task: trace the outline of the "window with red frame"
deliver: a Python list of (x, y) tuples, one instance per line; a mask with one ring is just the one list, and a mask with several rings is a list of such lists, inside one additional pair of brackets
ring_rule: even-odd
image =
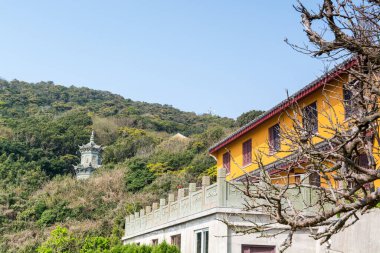
[(223, 169), (224, 167), (227, 171), (228, 174), (230, 171), (230, 154), (231, 153), (227, 152), (223, 154)]
[(357, 108), (355, 108), (353, 92), (351, 91), (359, 88), (358, 86), (359, 84), (357, 80), (355, 80), (351, 82), (343, 85), (343, 97), (345, 113), (345, 119), (346, 119), (350, 118), (353, 114), (357, 113)]
[(307, 132), (311, 134), (318, 132), (318, 117), (317, 106), (316, 102), (314, 102), (303, 108), (303, 125)]
[(252, 163), (252, 140), (250, 139), (243, 143), (243, 166), (247, 165), (251, 163)]
[(351, 116), (353, 112), (353, 108), (352, 91), (345, 87), (344, 86), (343, 91), (344, 105), (345, 113), (345, 117), (346, 119), (350, 117)]
[(269, 128), (269, 139), (270, 151), (271, 153), (276, 152), (280, 150), (280, 144), (281, 146), (280, 139), (280, 128), (279, 124), (275, 124), (275, 125)]

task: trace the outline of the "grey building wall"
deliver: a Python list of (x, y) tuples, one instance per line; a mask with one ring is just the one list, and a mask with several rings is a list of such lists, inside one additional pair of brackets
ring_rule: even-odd
[(347, 228), (338, 234), (333, 236), (330, 241), (330, 246), (326, 253), (380, 253), (380, 210), (376, 209), (366, 214), (359, 216), (360, 220), (356, 222), (353, 226)]
[[(209, 253), (242, 253), (242, 245), (262, 245), (275, 246), (277, 253), (281, 243), (286, 239), (286, 234), (276, 236), (276, 238), (259, 238), (256, 234), (242, 235), (238, 235), (232, 230), (222, 221), (228, 217), (230, 220), (234, 220), (240, 224), (249, 226), (249, 222), (243, 222), (240, 216), (235, 216), (238, 210), (226, 209), (215, 209), (202, 212), (177, 221), (172, 223), (168, 223), (145, 232), (123, 238), (123, 244), (136, 243), (151, 245), (153, 240), (158, 240), (159, 244), (164, 241), (171, 243), (171, 236), (181, 234), (181, 253), (195, 253), (196, 238), (195, 233), (200, 230), (209, 230)], [(300, 231), (294, 237), (294, 244), (288, 249), (287, 253), (316, 253), (316, 246), (317, 242), (308, 236), (307, 231)], [(251, 219), (262, 218), (260, 214), (254, 214)], [(272, 231), (277, 233), (277, 230)], [(233, 215), (235, 218), (231, 219)]]

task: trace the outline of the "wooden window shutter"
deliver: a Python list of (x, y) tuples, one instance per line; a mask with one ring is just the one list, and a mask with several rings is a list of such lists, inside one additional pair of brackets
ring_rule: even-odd
[(345, 87), (344, 86), (343, 91), (344, 107), (345, 113), (345, 117), (346, 119), (350, 117), (352, 114), (352, 109), (353, 105), (352, 100), (352, 92)]
[(243, 166), (244, 166), (251, 163), (252, 161), (252, 140), (250, 139), (243, 143)]
[(369, 168), (369, 160), (366, 154), (360, 154), (358, 158), (358, 165), (364, 168)]
[(316, 102), (314, 102), (304, 108), (303, 109), (303, 125), (306, 130), (310, 133), (314, 133), (318, 132), (318, 117), (317, 106)]
[(227, 171), (228, 174), (230, 171), (230, 154), (231, 153), (227, 152), (223, 154), (223, 169), (224, 167)]
[(280, 150), (281, 143), (280, 142), (280, 128), (279, 124), (275, 124), (275, 125), (269, 128), (269, 144), (270, 152), (274, 152)]

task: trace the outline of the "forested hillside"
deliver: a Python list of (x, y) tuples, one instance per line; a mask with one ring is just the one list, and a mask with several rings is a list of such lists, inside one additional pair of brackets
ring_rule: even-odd
[[(109, 245), (117, 245), (122, 234), (124, 216), (132, 212), (184, 184), (190, 181), (196, 181), (204, 174), (215, 176), (215, 161), (207, 155), (207, 148), (238, 126), (250, 120), (249, 115), (256, 117), (257, 113), (246, 115), (236, 121), (207, 114), (201, 115), (181, 111), (170, 106), (133, 101), (111, 93), (83, 88), (58, 86), (51, 82), (42, 82), (34, 84), (24, 82), (0, 80), (0, 252), (35, 252), (46, 241), (52, 229), (58, 225), (66, 227), (73, 239), (70, 246), (77, 251), (90, 240), (106, 240)], [(95, 130), (97, 143), (105, 146), (103, 157), (103, 167), (89, 180), (78, 182), (73, 177), (73, 165), (79, 162), (78, 146), (88, 142), (91, 130)], [(179, 137), (176, 133), (181, 133), (189, 138)]]

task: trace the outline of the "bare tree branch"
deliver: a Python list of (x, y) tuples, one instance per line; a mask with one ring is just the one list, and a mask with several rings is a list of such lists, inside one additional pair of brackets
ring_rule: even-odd
[[(270, 141), (267, 149), (256, 150), (255, 163), (258, 169), (251, 173), (245, 172), (245, 187), (240, 188), (246, 197), (245, 211), (261, 211), (269, 216), (270, 221), (264, 224), (251, 223), (252, 227), (240, 232), (245, 234), (258, 233), (262, 236), (276, 236), (272, 228), (275, 223), (283, 226), (279, 233), (288, 233), (288, 237), (281, 246), (280, 253), (291, 246), (294, 233), (300, 230), (308, 229), (313, 238), (323, 243), (358, 220), (358, 213), (363, 214), (375, 207), (380, 202), (380, 190), (374, 188), (374, 181), (380, 179), (380, 173), (378, 161), (380, 159), (379, 110), (380, 93), (379, 80), (380, 54), (380, 0), (321, 0), (321, 5), (316, 9), (309, 9), (300, 0), (294, 8), (300, 13), (302, 26), (311, 44), (306, 46), (295, 45), (286, 40), (289, 45), (297, 51), (338, 63), (349, 57), (356, 65), (338, 76), (332, 82), (326, 83), (323, 92), (323, 108), (318, 108), (318, 117), (324, 119), (325, 124), (320, 123), (317, 132), (313, 127), (316, 122), (311, 111), (305, 110), (305, 106), (299, 104), (290, 96), (288, 102), (291, 106), (279, 116), (279, 123), (283, 117), (291, 120), (291, 125), (281, 124), (281, 149), (272, 153)], [(273, 166), (263, 163), (266, 157), (273, 157), (277, 162)], [(338, 101), (342, 105), (338, 107), (332, 101)], [(344, 96), (336, 90), (343, 90)], [(336, 108), (345, 108), (344, 112)]]

